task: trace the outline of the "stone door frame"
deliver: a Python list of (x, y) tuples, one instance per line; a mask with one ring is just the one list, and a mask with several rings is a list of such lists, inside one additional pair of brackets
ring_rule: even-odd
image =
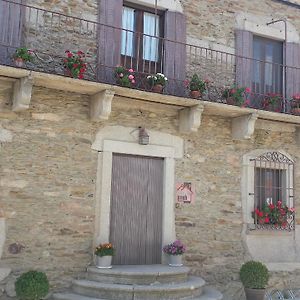
[(95, 201), (96, 199), (95, 210), (95, 224), (94, 245), (109, 241), (110, 231), (110, 210), (111, 204), (110, 200), (111, 194), (112, 164), (112, 159), (113, 153), (147, 156), (152, 157), (159, 157), (164, 159), (163, 205), (162, 236), (162, 245), (172, 242), (176, 239), (175, 226), (175, 159), (183, 157), (183, 140), (176, 136), (156, 131), (147, 130), (150, 137), (150, 141), (149, 145), (142, 145), (138, 144), (138, 132), (137, 128), (118, 126), (106, 126), (97, 133), (95, 141), (92, 146), (92, 149), (98, 151), (98, 158)]

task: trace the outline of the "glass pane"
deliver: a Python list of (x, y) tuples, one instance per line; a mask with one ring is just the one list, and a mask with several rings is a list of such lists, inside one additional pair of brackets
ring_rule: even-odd
[(282, 201), (284, 205), (286, 202), (286, 170), (275, 169), (271, 169), (255, 168), (255, 195), (257, 202), (257, 206), (260, 210), (265, 205), (272, 204), (276, 205), (278, 201)]
[(121, 45), (121, 54), (124, 55), (129, 56), (133, 56), (134, 47), (133, 46), (134, 37), (133, 34), (135, 23), (135, 18), (134, 9), (126, 7), (123, 7), (122, 24), (122, 28), (126, 30), (122, 30)]
[(159, 16), (149, 13), (144, 13), (144, 24), (143, 33), (148, 36), (144, 36), (143, 43), (143, 58), (144, 60), (153, 61), (158, 61), (158, 56), (159, 58), (158, 51), (159, 39), (156, 37), (159, 37)]
[(261, 61), (253, 61), (253, 84), (255, 88), (255, 92), (262, 93), (282, 93), (282, 68), (283, 58), (282, 54), (283, 50), (283, 46), (282, 42), (277, 41), (255, 36), (253, 40), (253, 58)]
[(270, 44), (266, 44), (265, 51), (265, 61), (271, 63), (266, 63), (265, 66), (265, 84), (266, 86), (265, 91), (267, 92), (271, 92), (273, 91), (269, 89), (272, 87), (273, 81), (273, 66), (272, 62), (274, 62), (273, 55), (273, 46)]
[(259, 83), (261, 82), (260, 69), (260, 61), (257, 60), (261, 60), (260, 53), (261, 55), (260, 47), (260, 43), (255, 40), (254, 39), (253, 50), (253, 58), (255, 59), (253, 63), (253, 71), (254, 69), (253, 76), (253, 82), (255, 83)]

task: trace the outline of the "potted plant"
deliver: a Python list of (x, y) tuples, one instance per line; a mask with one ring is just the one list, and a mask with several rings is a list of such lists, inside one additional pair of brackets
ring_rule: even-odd
[(84, 78), (84, 74), (87, 66), (84, 60), (85, 56), (85, 55), (82, 51), (72, 52), (68, 50), (65, 51), (67, 57), (63, 60), (64, 67), (65, 71), (65, 75), (68, 76), (75, 78), (82, 79)]
[(99, 268), (112, 268), (112, 256), (114, 255), (115, 249), (114, 249), (112, 244), (110, 243), (103, 243), (105, 244), (101, 244), (96, 247), (94, 252), (96, 261), (96, 267)]
[(266, 266), (260, 262), (254, 261), (248, 261), (241, 266), (240, 273), (240, 278), (244, 288), (247, 300), (264, 300), (265, 294), (265, 288), (268, 283), (269, 278), (269, 274), (268, 270)]
[(235, 105), (243, 107), (246, 107), (249, 103), (249, 96), (251, 92), (251, 89), (247, 87), (233, 87), (231, 88), (226, 88), (223, 92), (223, 96), (226, 100), (226, 103), (231, 105)]
[(43, 298), (48, 294), (49, 290), (49, 283), (46, 274), (42, 272), (34, 271), (29, 271), (25, 273), (24, 273), (17, 279), (15, 283), (15, 287), (16, 293), (18, 298), (24, 300), (39, 300)]
[(262, 104), (263, 109), (270, 111), (279, 112), (281, 112), (282, 108), (282, 102), (283, 98), (282, 95), (274, 93), (269, 93), (264, 96), (264, 98)]
[(131, 69), (126, 69), (125, 67), (121, 66), (117, 66), (115, 69), (114, 74), (117, 84), (118, 84), (125, 87), (132, 87), (135, 83), (135, 79), (134, 70), (130, 68)]
[(193, 98), (198, 98), (207, 90), (208, 80), (202, 81), (197, 74), (194, 74), (189, 82), (189, 80), (184, 81), (187, 87), (190, 91), (190, 97)]
[(147, 81), (153, 92), (162, 93), (163, 89), (165, 86), (168, 80), (168, 79), (164, 74), (160, 73), (156, 73), (155, 75), (151, 75), (147, 76)]
[(288, 220), (293, 217), (295, 212), (295, 208), (293, 207), (289, 207), (286, 205), (282, 205), (282, 201), (277, 201), (276, 205), (272, 203), (267, 204), (263, 205), (262, 209), (260, 209), (256, 208), (254, 212), (254, 217), (256, 221), (256, 223), (261, 225), (265, 224), (268, 225), (272, 225), (276, 227), (286, 228), (288, 225)]
[(291, 110), (292, 114), (296, 115), (300, 115), (300, 94), (295, 94), (294, 96), (293, 94), (291, 101), (290, 100), (291, 106)]
[(13, 56), (15, 65), (18, 67), (23, 67), (26, 62), (34, 60), (33, 59), (33, 51), (28, 49), (25, 47), (19, 47), (21, 48), (17, 48)]
[(168, 264), (171, 266), (175, 267), (182, 266), (182, 256), (184, 252), (185, 254), (186, 249), (185, 245), (179, 240), (174, 241), (174, 242), (167, 245), (163, 247), (163, 252), (168, 255), (168, 260), (169, 260)]

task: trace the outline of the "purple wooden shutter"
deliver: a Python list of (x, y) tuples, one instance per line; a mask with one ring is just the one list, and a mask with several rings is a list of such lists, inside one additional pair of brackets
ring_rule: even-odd
[(99, 6), (99, 15), (98, 42), (98, 79), (101, 81), (113, 83), (114, 82), (113, 73), (115, 67), (120, 64), (121, 50), (121, 34), (122, 20), (123, 0), (101, 0)]
[(243, 30), (236, 30), (235, 35), (236, 33), (236, 56), (237, 54), (236, 61), (236, 82), (237, 86), (242, 87), (252, 87), (252, 73), (253, 59), (252, 61), (253, 55), (253, 36), (252, 32), (247, 31)]
[(165, 18), (164, 37), (166, 40), (164, 46), (164, 53), (163, 72), (169, 78), (168, 87), (169, 92), (177, 94), (181, 91), (181, 92), (185, 89), (182, 89), (183, 83), (186, 77), (186, 20), (184, 15), (180, 13), (176, 12), (167, 11), (165, 14)]
[(298, 94), (300, 93), (300, 45), (296, 43), (286, 43), (286, 91), (286, 95), (288, 99), (292, 97), (293, 95)]
[(25, 14), (25, 8), (17, 4), (25, 2), (20, 0), (15, 0), (14, 3), (7, 2), (1, 1), (0, 4), (0, 62), (5, 64), (9, 64), (11, 62), (12, 56), (16, 48), (20, 47), (21, 43), (23, 25), (23, 21)]

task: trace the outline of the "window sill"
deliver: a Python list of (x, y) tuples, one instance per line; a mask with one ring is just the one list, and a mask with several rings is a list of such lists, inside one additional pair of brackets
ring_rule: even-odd
[[(254, 236), (271, 237), (277, 237), (279, 236), (290, 237), (294, 235), (294, 230), (289, 231), (287, 230), (280, 230), (262, 229), (252, 229), (248, 227), (246, 234), (250, 236)], [(252, 225), (251, 223), (250, 225)]]

